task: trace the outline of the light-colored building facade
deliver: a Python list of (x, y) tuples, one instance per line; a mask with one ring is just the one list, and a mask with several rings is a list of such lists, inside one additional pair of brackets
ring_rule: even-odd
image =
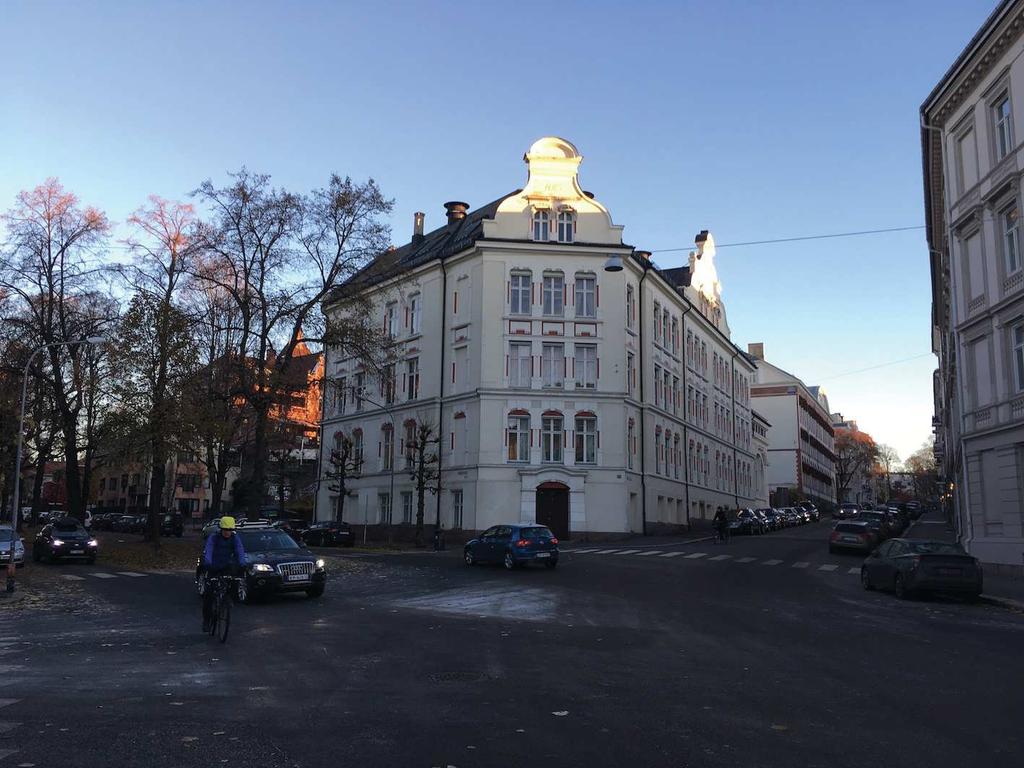
[(768, 481), (768, 472), (770, 440), (769, 434), (771, 425), (766, 418), (756, 411), (751, 411), (753, 444), (755, 456), (754, 467), (754, 500), (755, 508), (766, 508), (770, 506), (770, 497)]
[(1021, 188), (1024, 166), (1024, 1), (1006, 0), (996, 8), (922, 105), (921, 118), (926, 220), (932, 279), (932, 348), (939, 360), (934, 379), (936, 458), (944, 477), (960, 541), (981, 561), (1017, 567), (1024, 565), (1024, 256), (1020, 233)]
[(748, 352), (756, 361), (757, 368), (751, 393), (756, 411), (771, 423), (768, 452), (768, 485), (772, 506), (787, 506), (806, 499), (825, 509), (831, 509), (836, 503), (835, 475), (834, 432), (826, 395), (820, 387), (808, 387), (797, 377), (764, 360), (764, 344), (749, 344)]
[[(412, 524), (414, 493), (404, 455), (416, 420), (438, 427), (442, 492), (428, 499), (427, 524), (439, 518), (444, 529), (480, 530), (499, 522), (541, 522), (563, 535), (682, 529), (697, 519), (711, 519), (717, 506), (751, 506), (754, 501), (754, 450), (748, 392), (754, 366), (731, 342), (715, 268), (713, 239), (702, 232), (688, 267), (659, 271), (647, 254), (622, 243), (622, 231), (604, 207), (578, 184), (580, 156), (571, 142), (548, 137), (535, 143), (525, 157), (530, 172), (526, 187), (472, 212), (465, 203), (447, 203), (447, 224), (425, 235), (418, 213), (412, 241), (388, 253), (366, 271), (365, 287), (401, 354), (395, 369), (376, 378), (343, 350), (329, 353), (325, 375), (331, 380), (321, 439), (323, 473), (329, 473), (328, 450), (342, 434), (350, 437), (363, 461), (359, 476), (348, 479), (344, 516), (349, 522)], [(337, 508), (337, 491), (322, 481), (316, 515), (330, 519)], [(390, 467), (397, 468), (392, 496)]]

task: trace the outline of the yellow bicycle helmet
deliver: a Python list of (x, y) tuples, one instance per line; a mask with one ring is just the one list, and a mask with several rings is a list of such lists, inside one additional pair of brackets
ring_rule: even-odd
[(234, 517), (230, 516), (224, 516), (220, 518), (219, 526), (221, 530), (236, 530), (236, 521)]

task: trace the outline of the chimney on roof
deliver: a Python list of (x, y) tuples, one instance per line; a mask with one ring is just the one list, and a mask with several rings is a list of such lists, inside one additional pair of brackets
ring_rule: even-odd
[(443, 204), (446, 211), (447, 219), (449, 224), (455, 223), (465, 218), (469, 207), (469, 203), (458, 201), (450, 201)]
[(414, 229), (412, 238), (412, 242), (415, 244), (421, 242), (424, 238), (424, 226), (425, 214), (422, 212), (414, 212)]
[(635, 250), (634, 255), (643, 263), (649, 264), (651, 261), (651, 257), (652, 253), (650, 251), (640, 250)]
[(764, 360), (764, 342), (759, 342), (757, 343), (748, 343), (748, 354), (755, 359)]

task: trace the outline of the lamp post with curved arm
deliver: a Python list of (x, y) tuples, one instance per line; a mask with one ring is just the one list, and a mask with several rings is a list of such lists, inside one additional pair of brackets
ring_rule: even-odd
[(34, 350), (29, 357), (24, 369), (21, 394), (19, 427), (17, 440), (14, 481), (11, 524), (10, 557), (7, 574), (8, 578), (7, 591), (13, 593), (16, 570), (15, 563), (15, 548), (18, 537), (17, 531), (20, 508), (20, 484), (24, 428), (27, 394), (27, 385), (30, 368), (35, 357), (45, 350), (55, 347), (67, 347), (83, 344), (99, 345), (106, 341), (105, 337), (99, 336), (92, 336), (86, 338), (70, 341), (54, 342), (43, 345)]

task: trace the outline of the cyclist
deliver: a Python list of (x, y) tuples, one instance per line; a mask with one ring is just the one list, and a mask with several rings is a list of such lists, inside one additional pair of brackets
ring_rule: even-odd
[(718, 532), (718, 540), (723, 543), (728, 541), (728, 528), (729, 524), (728, 515), (724, 507), (719, 506), (713, 519), (713, 523)]
[[(235, 534), (236, 522), (234, 517), (222, 516), (219, 522), (219, 530), (211, 534), (206, 541), (203, 557), (207, 579), (233, 574), (246, 564), (246, 555), (240, 537)], [(208, 586), (203, 595), (203, 632), (208, 631), (212, 617), (213, 589)]]

